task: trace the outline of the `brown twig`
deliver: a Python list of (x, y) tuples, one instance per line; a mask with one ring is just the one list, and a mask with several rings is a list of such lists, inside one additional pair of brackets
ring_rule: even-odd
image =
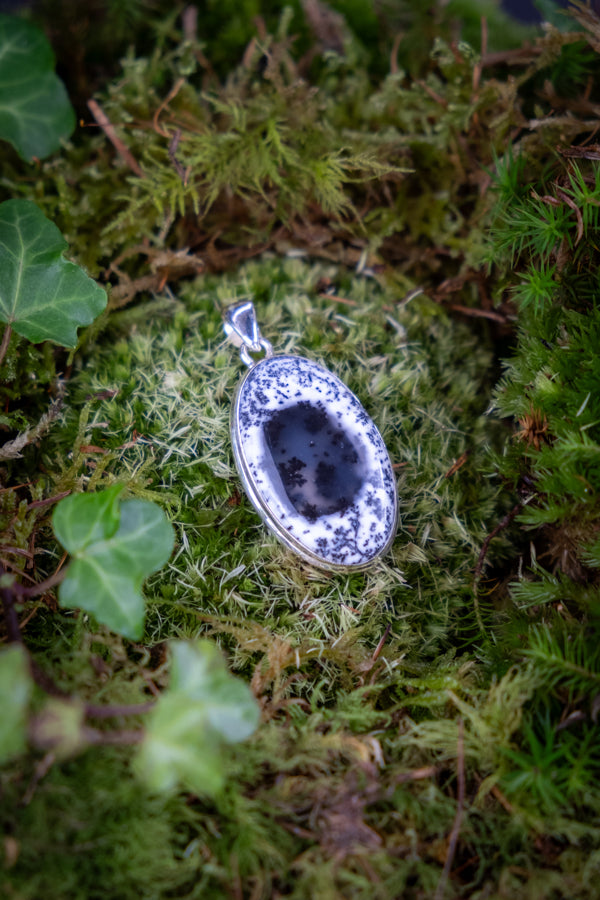
[(391, 623), (389, 623), (386, 628), (383, 635), (380, 640), (373, 654), (372, 659), (373, 664), (379, 656), (388, 637), (392, 627)]
[(495, 66), (499, 64), (516, 65), (521, 65), (525, 63), (531, 62), (543, 53), (543, 48), (539, 46), (534, 47), (526, 45), (517, 49), (486, 53), (482, 53), (481, 60), (481, 67), (488, 67)]
[(71, 699), (67, 693), (57, 686), (51, 677), (42, 669), (36, 661), (29, 657), (29, 665), (32, 678), (37, 686), (50, 696), (63, 700), (69, 700)]
[(127, 305), (138, 293), (147, 291), (152, 292), (157, 290), (160, 284), (161, 277), (158, 272), (153, 274), (145, 275), (133, 280), (127, 281), (112, 288), (109, 299), (108, 308), (111, 312)]
[(398, 53), (403, 36), (404, 36), (402, 32), (398, 32), (395, 36), (390, 54), (390, 74), (397, 74), (399, 70), (398, 61)]
[(31, 486), (32, 482), (28, 481), (20, 484), (8, 486), (9, 487), (0, 488), (0, 494), (15, 491), (22, 488)]
[(458, 724), (457, 751), (457, 809), (448, 844), (448, 849), (442, 875), (436, 889), (434, 900), (443, 900), (444, 895), (455, 854), (464, 812), (465, 786), (464, 759), (464, 721), (459, 717)]
[(7, 325), (5, 329), (3, 334), (2, 341), (0, 344), (0, 366), (4, 360), (9, 345), (10, 339), (12, 335), (12, 329), (10, 325)]
[(23, 549), (4, 545), (1, 549), (2, 553), (7, 553), (13, 555), (17, 555), (25, 557), (29, 559), (33, 559), (34, 557), (32, 553), (28, 551)]
[(181, 88), (185, 83), (185, 78), (180, 77), (175, 83), (171, 90), (157, 108), (153, 116), (153, 126), (156, 132), (167, 139), (170, 136), (168, 131), (167, 131), (160, 125), (159, 120), (160, 116), (171, 101), (177, 94)]
[(419, 79), (415, 79), (415, 83), (420, 86), (425, 93), (432, 99), (437, 103), (444, 108), (447, 108), (448, 104), (448, 100), (440, 95), (425, 82)]
[(454, 311), (459, 312), (467, 316), (483, 318), (503, 324), (507, 323), (506, 317), (499, 313), (489, 310), (467, 307), (457, 304), (449, 304), (448, 308)]
[(581, 211), (573, 198), (570, 196), (556, 184), (556, 192), (558, 199), (563, 201), (575, 214), (577, 222), (577, 238), (575, 244), (576, 247), (583, 237), (584, 231), (583, 217)]
[[(8, 570), (8, 575), (13, 573), (21, 578), (26, 579), (32, 583), (35, 583), (35, 578), (27, 572), (18, 567), (9, 560), (5, 559), (1, 560), (3, 566)], [(34, 554), (30, 552), (30, 558), (34, 560)]]
[(585, 141), (582, 145), (565, 148), (557, 148), (560, 154), (568, 158), (580, 158), (592, 160), (600, 160), (600, 144), (588, 144), (587, 146)]
[(182, 134), (181, 129), (178, 128), (174, 133), (168, 147), (168, 154), (171, 162), (177, 173), (180, 177), (184, 186), (187, 186), (191, 172), (191, 166), (185, 168), (182, 163), (178, 160), (176, 154)]
[(26, 598), (31, 598), (39, 596), (61, 583), (65, 576), (65, 570), (57, 570), (53, 575), (41, 582), (35, 584), (30, 587), (25, 587), (16, 584), (14, 587), (15, 593)]
[(518, 502), (495, 527), (485, 539), (476, 564), (474, 572), (475, 578), (475, 586), (480, 577), (491, 540), (507, 527), (523, 506), (523, 502)]
[(39, 508), (57, 503), (60, 500), (69, 495), (72, 491), (68, 490), (48, 498), (30, 503), (27, 507), (28, 510)]
[(144, 178), (145, 174), (132, 154), (121, 139), (118, 136), (116, 130), (97, 101), (90, 99), (87, 104), (94, 118), (114, 147), (119, 155), (130, 169), (140, 178)]
[(498, 787), (499, 786), (495, 785), (491, 789), (491, 793), (493, 794), (503, 807), (506, 811), (512, 815), (515, 811), (513, 806), (508, 800)]
[(35, 604), (37, 605), (33, 605), (31, 611), (26, 615), (24, 619), (20, 620), (20, 627), (22, 633), (28, 624), (38, 613), (40, 608), (40, 604)]
[(445, 474), (444, 478), (449, 478), (453, 476), (464, 465), (468, 459), (471, 451), (467, 450), (459, 457), (455, 461)]

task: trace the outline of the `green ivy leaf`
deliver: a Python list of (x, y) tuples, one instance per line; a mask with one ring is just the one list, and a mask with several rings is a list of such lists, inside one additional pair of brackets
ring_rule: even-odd
[(30, 161), (35, 157), (42, 159), (59, 149), (61, 140), (69, 137), (75, 126), (75, 115), (63, 84), (54, 72), (54, 56), (51, 46), (42, 31), (24, 20), (0, 13), (0, 137), (11, 143), (23, 159)]
[(0, 717), (0, 764), (16, 756), (24, 750), (26, 743), (26, 731), (27, 711), (32, 688), (27, 659), (23, 648), (13, 645), (0, 652), (0, 695), (2, 699), (2, 713)]
[(46, 218), (36, 204), (23, 200), (10, 200), (0, 204), (0, 320), (10, 325), (16, 332), (34, 343), (49, 340), (66, 347), (75, 347), (77, 343), (77, 328), (92, 322), (106, 306), (106, 292), (73, 263), (61, 258), (68, 245), (56, 225)]
[(225, 741), (232, 743), (244, 740), (254, 731), (258, 722), (258, 709), (250, 688), (243, 682), (230, 675), (222, 655), (217, 646), (209, 641), (199, 641), (195, 643), (177, 642), (172, 647), (173, 662), (170, 689), (172, 693), (183, 696), (190, 702), (199, 704), (210, 727)]
[(52, 518), (56, 536), (73, 557), (64, 580), (59, 587), (59, 604), (68, 608), (81, 608), (94, 615), (97, 620), (130, 639), (137, 640), (142, 636), (145, 613), (145, 605), (141, 590), (143, 580), (163, 565), (172, 553), (174, 539), (173, 530), (160, 507), (147, 501), (129, 500), (116, 506), (121, 487), (115, 487), (92, 495), (72, 495), (59, 503)]
[(52, 520), (55, 535), (62, 545), (73, 555), (85, 549), (91, 544), (112, 537), (118, 529), (120, 518), (119, 498), (124, 486), (117, 484), (103, 491), (93, 494), (72, 494), (57, 505)]
[(228, 672), (223, 658), (217, 647), (209, 641), (177, 642), (172, 643), (172, 672), (170, 686), (160, 698), (147, 723), (146, 735), (137, 760), (138, 769), (152, 789), (161, 791), (172, 790), (180, 783), (199, 794), (215, 794), (221, 787), (225, 777), (225, 761), (220, 751), (221, 742), (232, 743), (246, 739), (255, 729), (259, 720), (259, 709), (249, 687)]
[(220, 749), (220, 743), (215, 733), (206, 727), (205, 718), (197, 707), (191, 706), (186, 698), (181, 696), (162, 697), (151, 715), (137, 760), (137, 768), (151, 790), (162, 792), (175, 790), (179, 783), (200, 795), (213, 795), (221, 789), (224, 781), (224, 762)]

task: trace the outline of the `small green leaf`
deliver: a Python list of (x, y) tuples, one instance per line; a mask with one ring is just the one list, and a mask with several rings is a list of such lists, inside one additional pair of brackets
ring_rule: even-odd
[[(54, 517), (57, 536), (63, 545), (73, 556), (65, 578), (59, 588), (59, 604), (68, 608), (81, 608), (94, 615), (97, 620), (130, 639), (137, 640), (142, 636), (145, 613), (145, 605), (141, 590), (144, 579), (163, 565), (172, 553), (174, 539), (173, 530), (162, 511), (157, 505), (144, 501), (132, 500), (121, 503), (119, 512), (118, 525), (114, 530), (116, 489), (112, 488), (107, 491), (92, 495), (79, 494), (66, 498), (58, 505)], [(78, 531), (78, 517), (81, 511), (81, 535)], [(64, 514), (61, 509), (64, 503), (68, 507)]]
[(117, 484), (101, 492), (94, 494), (72, 494), (56, 506), (52, 521), (56, 537), (70, 554), (75, 554), (86, 548), (92, 543), (108, 539), (117, 531), (120, 519), (119, 497), (123, 489), (122, 485)]
[(258, 723), (258, 708), (250, 689), (244, 682), (231, 676), (227, 669), (222, 655), (217, 646), (209, 641), (201, 641), (195, 643), (177, 642), (172, 645), (173, 664), (170, 690), (174, 693), (183, 695), (190, 701), (200, 704), (207, 722), (221, 738), (230, 743), (242, 741), (252, 734)]
[(0, 717), (0, 764), (16, 756), (24, 750), (26, 743), (26, 730), (27, 710), (32, 689), (32, 685), (25, 653), (21, 647), (13, 645), (0, 652), (0, 695), (2, 699), (2, 713)]
[(209, 641), (187, 642), (177, 641), (172, 644), (172, 673), (170, 686), (159, 699), (148, 720), (145, 738), (137, 760), (138, 769), (153, 790), (173, 790), (179, 782), (199, 794), (215, 794), (221, 787), (225, 777), (225, 760), (219, 750), (222, 742), (242, 741), (255, 730), (259, 720), (259, 709), (249, 687), (228, 672), (223, 658), (217, 647)]
[(0, 320), (11, 326), (16, 332), (34, 343), (49, 340), (66, 347), (75, 347), (77, 343), (77, 328), (92, 322), (106, 306), (106, 293), (76, 265), (61, 258), (68, 245), (56, 225), (46, 218), (36, 204), (23, 200), (10, 200), (0, 204)]
[(138, 770), (150, 788), (156, 791), (171, 791), (181, 783), (198, 794), (213, 795), (220, 790), (224, 781), (224, 763), (217, 735), (207, 725), (201, 708), (192, 706), (183, 695), (169, 696), (165, 695), (158, 702), (151, 716), (137, 760)]
[(24, 20), (0, 13), (0, 137), (10, 142), (24, 160), (31, 161), (33, 157), (44, 158), (59, 149), (61, 140), (69, 137), (75, 126), (75, 115), (63, 84), (54, 72), (54, 56), (51, 46), (42, 31)]

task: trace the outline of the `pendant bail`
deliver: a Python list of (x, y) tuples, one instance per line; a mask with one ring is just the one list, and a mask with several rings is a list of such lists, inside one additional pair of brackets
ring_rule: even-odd
[(256, 363), (249, 354), (264, 351), (267, 358), (273, 355), (272, 346), (261, 334), (258, 325), (254, 306), (251, 300), (229, 306), (223, 312), (224, 324), (224, 331), (229, 340), (240, 349), (240, 357), (247, 366), (252, 366)]

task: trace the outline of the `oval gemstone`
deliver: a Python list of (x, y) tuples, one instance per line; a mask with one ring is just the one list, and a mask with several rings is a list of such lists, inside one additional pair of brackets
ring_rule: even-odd
[(266, 523), (282, 541), (312, 563), (327, 568), (362, 568), (387, 549), (395, 533), (397, 517), (397, 501), (395, 481), (388, 453), (378, 430), (356, 397), (342, 381), (322, 366), (302, 357), (272, 356), (257, 363), (250, 369), (238, 390), (232, 412), (232, 432), (234, 452), (242, 480), (251, 500)]

